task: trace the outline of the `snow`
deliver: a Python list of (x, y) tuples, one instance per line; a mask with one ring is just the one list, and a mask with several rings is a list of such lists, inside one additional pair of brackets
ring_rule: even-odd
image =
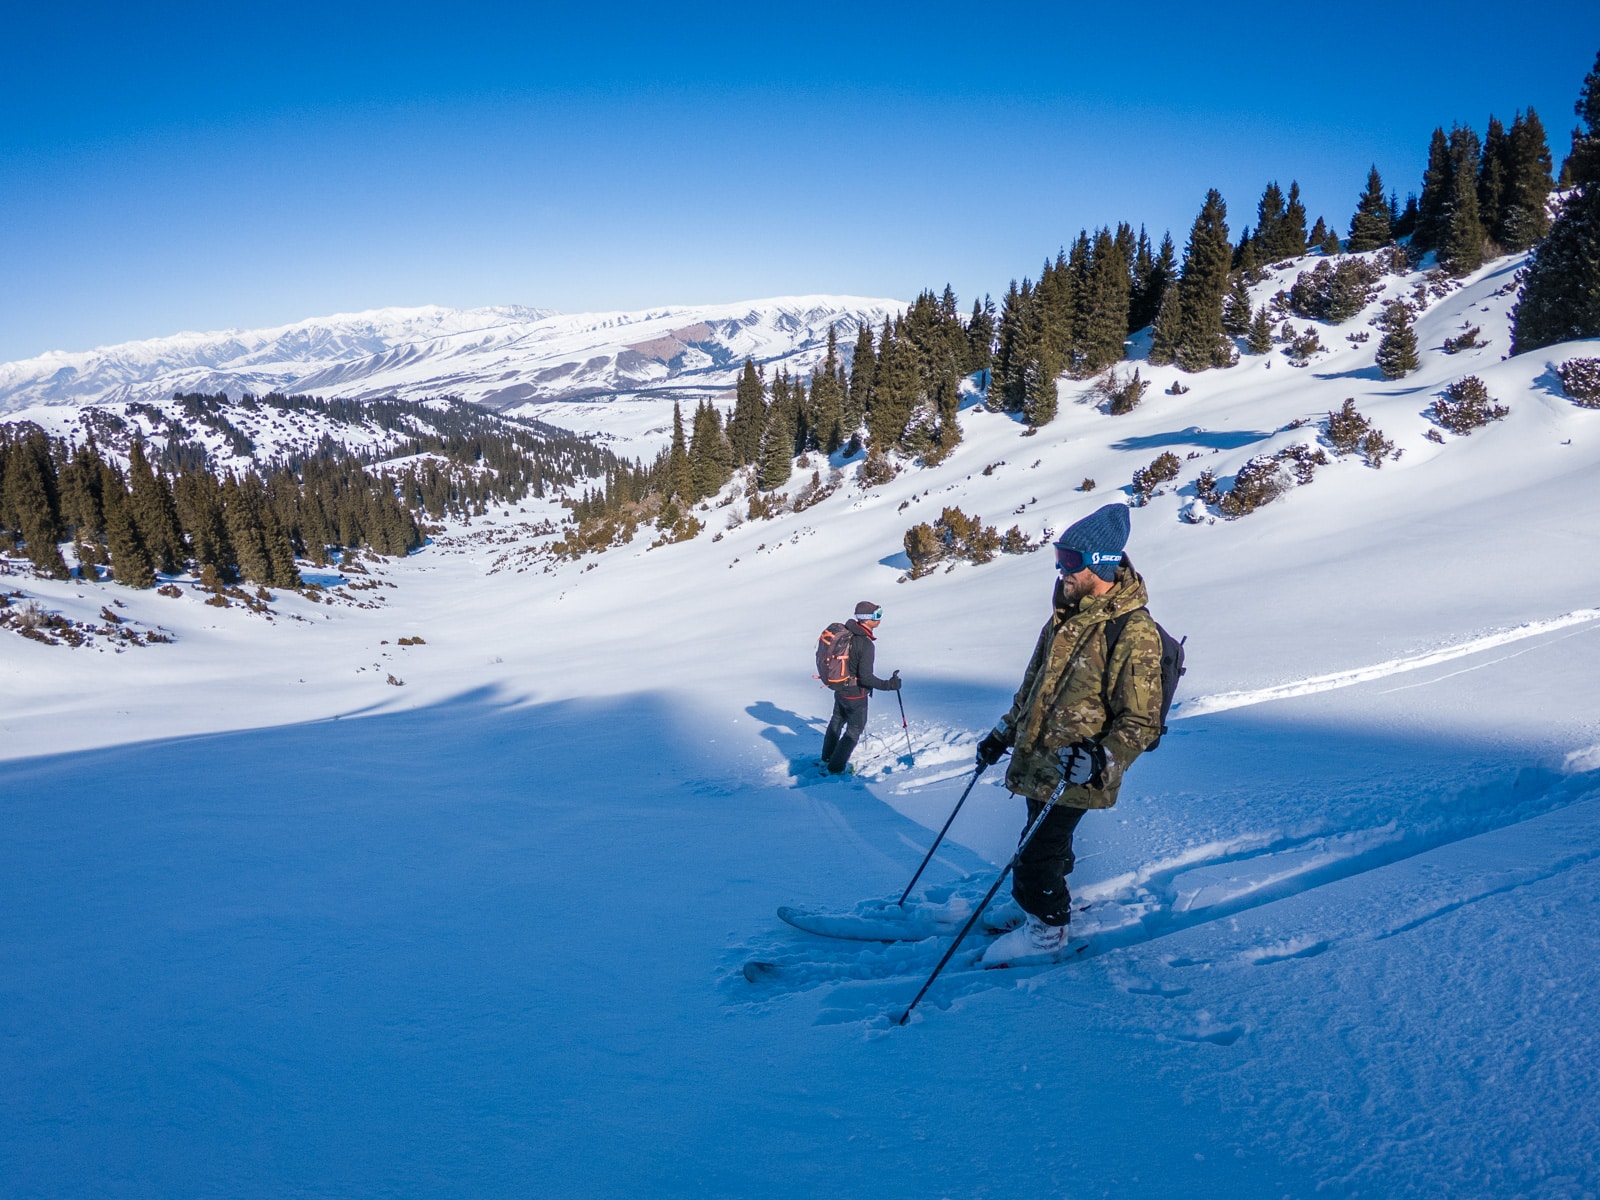
[[(460, 524), (408, 559), (367, 566), (378, 586), (329, 603), (279, 591), (267, 615), (146, 592), (4, 575), (0, 584), (83, 621), (115, 598), (131, 622), (172, 631), (173, 645), (77, 651), (0, 635), (0, 1179), (15, 1196), (151, 1195), (1020, 1196), (1588, 1196), (1600, 1191), (1600, 1053), (1593, 1016), (1600, 942), (1600, 606), (1594, 526), (1600, 416), (1561, 397), (1551, 364), (1600, 350), (1592, 341), (1504, 360), (1513, 259), (1492, 262), (1418, 320), (1423, 370), (1398, 382), (1374, 376), (1366, 313), (1322, 334), (1332, 348), (1303, 369), (1250, 358), (1167, 396), (1174, 369), (1140, 366), (1153, 386), (1132, 414), (1102, 414), (1086, 384), (1063, 380), (1061, 417), (1031, 438), (1007, 416), (965, 409), (965, 441), (945, 463), (769, 521), (729, 522), (743, 501), (708, 509), (700, 539), (646, 550), (653, 535), (555, 570), (492, 568), (553, 501)], [(1082, 953), (1063, 965), (981, 970), (982, 937), (963, 947), (905, 1029), (893, 1023), (948, 944), (948, 933), (894, 944), (818, 939), (778, 920), (780, 904), (839, 914), (896, 899), (968, 780), (972, 746), (1007, 704), (1047, 610), (1053, 563), (1041, 552), (904, 580), (903, 530), (951, 505), (1037, 536), (1104, 504), (1163, 449), (1199, 455), (1134, 517), (1130, 548), (1163, 626), (1188, 638), (1189, 669), (1169, 736), (1130, 770), (1118, 806), (1083, 820), (1072, 881)], [(879, 669), (903, 671), (907, 730), (892, 697), (877, 697), (852, 781), (818, 779), (812, 766), (830, 700), (808, 676), (815, 633), (862, 598), (883, 604)], [(1349, 396), (1404, 452), (1378, 470), (1340, 458), (1279, 500), (1237, 521), (1183, 522), (1201, 468), (1225, 481), (1251, 456), (1317, 437), (1315, 420)], [(1023, 813), (993, 770), (982, 776), (917, 890), (924, 917), (967, 912), (1014, 846)], [(1425, 440), (1430, 400), (1464, 373), (1478, 373), (1511, 415), (1466, 437)], [(1445, 357), (1437, 346), (1470, 319), (1488, 347)], [(638, 415), (596, 404), (624, 439), (647, 432)]]
[(781, 368), (803, 376), (825, 356), (828, 329), (835, 326), (847, 351), (861, 320), (877, 326), (906, 307), (899, 301), (813, 294), (708, 306), (670, 306), (642, 311), (566, 315), (525, 307), (384, 309), (308, 320), (272, 329), (183, 334), (79, 352), (56, 352), (0, 366), (0, 414), (52, 406), (162, 401), (177, 392), (313, 394), (329, 398), (368, 399), (389, 396), (422, 400), (448, 394), (496, 408), (578, 399), (654, 397), (691, 400), (730, 395), (747, 357), (773, 372)]

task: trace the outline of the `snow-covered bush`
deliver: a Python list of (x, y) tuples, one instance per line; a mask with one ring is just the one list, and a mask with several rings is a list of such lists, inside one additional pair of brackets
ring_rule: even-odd
[(1434, 419), (1448, 431), (1466, 436), (1473, 430), (1505, 417), (1510, 409), (1496, 402), (1481, 379), (1473, 375), (1468, 375), (1446, 387), (1445, 394), (1434, 402), (1431, 409)]
[(1315, 469), (1329, 462), (1325, 451), (1305, 444), (1296, 444), (1270, 455), (1256, 456), (1245, 463), (1236, 474), (1232, 488), (1218, 501), (1218, 508), (1226, 517), (1235, 518), (1247, 514), (1276, 499), (1298, 484), (1303, 485), (1311, 482)]
[(1477, 326), (1472, 326), (1459, 335), (1445, 339), (1443, 346), (1444, 352), (1452, 355), (1466, 350), (1480, 347), (1488, 344), (1480, 338), (1481, 328)]
[(1600, 408), (1600, 359), (1588, 358), (1575, 358), (1562, 363), (1557, 369), (1565, 393), (1582, 407)]
[(1177, 477), (1181, 468), (1181, 463), (1177, 456), (1170, 452), (1164, 452), (1148, 465), (1135, 471), (1132, 481), (1132, 490), (1136, 505), (1142, 505), (1158, 492), (1159, 484), (1173, 480)]
[(1380, 468), (1385, 457), (1394, 451), (1394, 443), (1357, 410), (1353, 398), (1347, 398), (1340, 410), (1328, 413), (1324, 428), (1326, 439), (1337, 454), (1346, 455), (1359, 451), (1369, 467)]
[[(984, 525), (979, 517), (967, 515), (958, 508), (946, 507), (934, 525), (919, 523), (906, 531), (902, 543), (911, 562), (910, 578), (919, 578), (930, 573), (939, 562), (947, 560), (964, 560), (979, 564), (989, 562), (1000, 552), (1020, 553), (1027, 549), (1027, 538), (1016, 527), (1003, 539), (993, 526)], [(1016, 543), (1011, 534), (1021, 541), (1022, 549), (1009, 549)]]
[(1299, 316), (1338, 324), (1358, 314), (1376, 295), (1383, 272), (1381, 266), (1359, 258), (1349, 258), (1335, 265), (1326, 259), (1319, 261), (1311, 270), (1300, 272), (1289, 292), (1289, 309)]
[(1108, 414), (1121, 415), (1130, 412), (1138, 405), (1149, 385), (1141, 379), (1139, 371), (1136, 367), (1130, 377), (1122, 377), (1113, 369), (1099, 385), (1099, 391), (1106, 398)]

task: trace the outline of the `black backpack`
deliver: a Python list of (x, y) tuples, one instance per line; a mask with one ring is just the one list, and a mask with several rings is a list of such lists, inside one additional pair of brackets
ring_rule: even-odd
[(854, 636), (844, 623), (833, 622), (826, 627), (818, 639), (815, 656), (817, 672), (816, 676), (824, 686), (836, 691), (847, 686), (855, 685), (856, 681), (850, 673), (849, 658)]
[[(1186, 672), (1184, 643), (1187, 639), (1176, 639), (1157, 622), (1152, 620), (1161, 642), (1161, 668), (1162, 694), (1160, 710), (1161, 727), (1158, 736), (1145, 751), (1153, 751), (1159, 747), (1162, 736), (1168, 731), (1167, 718), (1180, 678)], [(1140, 611), (1150, 615), (1147, 608), (1132, 610), (1108, 621), (1106, 625), (1106, 653), (1108, 665), (1112, 650), (1133, 614)]]

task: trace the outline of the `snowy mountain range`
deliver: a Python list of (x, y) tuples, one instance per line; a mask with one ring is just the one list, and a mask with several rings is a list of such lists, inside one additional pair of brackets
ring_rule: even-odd
[(534, 307), (392, 308), (308, 320), (269, 329), (180, 334), (79, 352), (54, 352), (0, 366), (0, 414), (48, 406), (159, 401), (177, 392), (314, 394), (332, 398), (364, 399), (390, 395), (412, 400), (451, 395), (499, 409), (547, 402), (635, 397), (694, 399), (728, 393), (746, 357), (772, 370), (806, 373), (825, 353), (828, 331), (837, 326), (841, 342), (850, 346), (859, 320), (876, 325), (905, 307), (900, 301), (839, 296), (800, 296), (707, 306), (666, 306), (639, 311), (564, 315)]

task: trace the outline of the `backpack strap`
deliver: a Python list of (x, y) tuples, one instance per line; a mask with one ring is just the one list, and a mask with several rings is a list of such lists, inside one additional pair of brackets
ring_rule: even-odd
[(1102, 694), (1103, 706), (1106, 710), (1108, 727), (1111, 719), (1110, 704), (1110, 661), (1114, 648), (1124, 632), (1129, 621), (1134, 614), (1140, 612), (1148, 612), (1147, 608), (1142, 606), (1112, 618), (1104, 623), (1106, 646), (1106, 671), (1102, 678)]

